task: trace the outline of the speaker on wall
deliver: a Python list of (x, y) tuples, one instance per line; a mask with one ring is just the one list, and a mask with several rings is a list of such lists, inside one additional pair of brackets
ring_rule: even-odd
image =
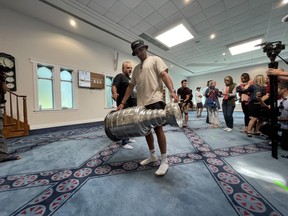
[(115, 51), (114, 56), (114, 70), (116, 71), (117, 70), (118, 62), (119, 52), (117, 51)]

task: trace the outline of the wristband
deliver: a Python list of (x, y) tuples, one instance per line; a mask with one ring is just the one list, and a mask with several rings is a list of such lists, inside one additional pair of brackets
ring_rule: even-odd
[(124, 105), (126, 104), (122, 102), (120, 104)]

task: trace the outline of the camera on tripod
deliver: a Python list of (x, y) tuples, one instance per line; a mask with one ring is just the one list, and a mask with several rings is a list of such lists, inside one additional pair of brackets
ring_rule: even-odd
[(275, 61), (275, 60), (277, 56), (283, 60), (285, 62), (286, 62), (283, 58), (279, 56), (280, 52), (285, 49), (285, 44), (281, 44), (283, 43), (280, 41), (277, 41), (273, 42), (265, 42), (261, 44), (255, 46), (262, 46), (263, 52), (266, 53), (267, 57), (270, 59), (269, 68), (273, 68), (277, 69), (278, 67), (278, 62)]
[(263, 48), (263, 52), (268, 54), (267, 55), (268, 57), (273, 56), (275, 56), (276, 57), (281, 51), (285, 49), (285, 44), (281, 44), (283, 43), (280, 41), (276, 41), (274, 42), (266, 42), (261, 45), (265, 45), (261, 48)]

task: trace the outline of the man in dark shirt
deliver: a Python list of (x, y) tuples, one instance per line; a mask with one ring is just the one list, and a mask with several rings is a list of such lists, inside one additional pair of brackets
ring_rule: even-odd
[[(126, 89), (128, 86), (130, 82), (130, 76), (132, 72), (132, 64), (128, 61), (124, 61), (122, 65), (122, 73), (120, 73), (113, 79), (112, 88), (112, 96), (115, 101), (116, 101), (117, 105), (117, 107), (120, 105), (123, 98), (125, 94)], [(124, 108), (130, 107), (137, 106), (136, 96), (136, 92), (133, 92), (131, 96), (129, 98), (124, 106)], [(124, 138), (126, 139), (122, 139), (122, 144), (123, 148), (128, 149), (133, 149), (133, 147), (127, 143), (132, 143), (136, 141), (128, 138)]]
[(177, 94), (180, 102), (180, 104), (179, 104), (181, 111), (183, 117), (183, 113), (185, 113), (185, 117), (183, 127), (187, 127), (188, 123), (188, 117), (189, 107), (192, 103), (192, 99), (193, 95), (192, 94), (192, 90), (187, 87), (187, 80), (182, 80), (181, 83), (182, 87), (177, 90)]

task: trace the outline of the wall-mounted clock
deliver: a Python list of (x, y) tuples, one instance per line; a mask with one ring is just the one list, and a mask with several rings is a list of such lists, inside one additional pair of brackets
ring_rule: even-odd
[[(0, 53), (0, 65), (3, 70), (4, 68), (4, 74), (5, 72), (7, 77), (6, 80), (7, 86), (9, 90), (14, 91), (16, 91), (16, 77), (15, 62), (15, 58), (11, 55), (4, 53)], [(1, 74), (1, 70), (0, 72)]]

